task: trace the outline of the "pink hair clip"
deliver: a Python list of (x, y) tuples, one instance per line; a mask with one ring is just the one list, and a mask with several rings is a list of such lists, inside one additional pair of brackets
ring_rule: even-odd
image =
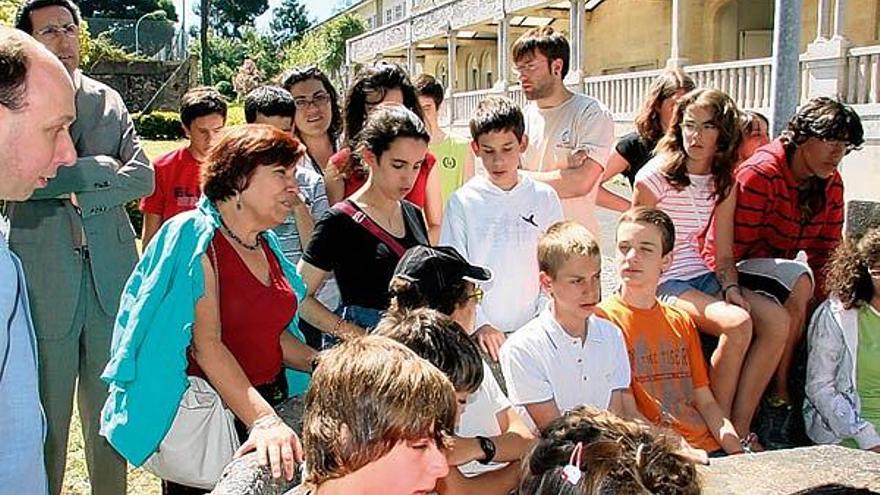
[(571, 454), (569, 462), (563, 469), (562, 477), (567, 481), (573, 485), (577, 485), (582, 476), (581, 463), (583, 446), (582, 442), (578, 442)]

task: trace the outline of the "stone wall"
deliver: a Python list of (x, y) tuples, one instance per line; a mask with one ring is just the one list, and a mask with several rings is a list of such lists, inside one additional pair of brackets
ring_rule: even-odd
[[(100, 62), (86, 70), (86, 74), (108, 85), (118, 91), (122, 96), (130, 112), (140, 112), (178, 68), (182, 64), (179, 62), (145, 61), (141, 62)], [(169, 83), (156, 103), (152, 106), (152, 110), (164, 110), (177, 111), (180, 96), (196, 83), (196, 77), (194, 59), (189, 59), (183, 63), (174, 80)]]

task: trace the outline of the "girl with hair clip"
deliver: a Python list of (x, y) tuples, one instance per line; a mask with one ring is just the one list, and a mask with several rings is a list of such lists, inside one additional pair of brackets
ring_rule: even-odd
[(687, 94), (680, 100), (668, 130), (656, 147), (656, 156), (637, 174), (632, 206), (656, 207), (666, 212), (673, 221), (676, 235), (671, 265), (663, 272), (658, 290), (660, 299), (687, 313), (695, 322), (700, 332), (719, 338), (710, 360), (710, 387), (726, 417), (730, 417), (736, 430), (742, 433), (751, 431), (751, 422), (762, 395), (780, 359), (788, 329), (787, 316), (782, 307), (766, 297), (740, 288), (733, 256), (733, 215), (736, 205), (733, 171), (741, 135), (741, 118), (734, 102), (726, 93), (711, 89), (698, 89)]
[(334, 204), (343, 198), (344, 188), (343, 180), (334, 167), (328, 167), (330, 157), (337, 152), (342, 128), (342, 118), (339, 106), (337, 91), (327, 76), (316, 66), (306, 66), (293, 69), (283, 74), (280, 80), (281, 86), (292, 94), (295, 105), (293, 124), (293, 133), (305, 145), (306, 151), (305, 164), (323, 176), (330, 204)]
[[(636, 130), (622, 137), (616, 144), (607, 161), (602, 178), (603, 185), (618, 174), (623, 174), (633, 187), (637, 172), (653, 157), (655, 146), (668, 128), (679, 99), (688, 92), (696, 88), (693, 79), (681, 69), (670, 69), (661, 73), (652, 83), (635, 119)], [(597, 198), (597, 205), (616, 211), (624, 211), (630, 207), (630, 201), (600, 186)]]
[[(386, 62), (382, 62), (361, 71), (347, 94), (344, 107), (344, 147), (330, 158), (330, 163), (344, 180), (344, 188), (343, 197), (347, 198), (360, 189), (367, 181), (370, 169), (363, 157), (357, 153), (356, 141), (370, 114), (381, 103), (395, 103), (406, 107), (424, 122), (424, 116), (414, 87), (408, 75), (399, 65)], [(427, 180), (436, 159), (429, 151), (425, 159), (415, 183), (405, 198), (420, 208), (426, 208), (426, 194)]]
[(818, 444), (840, 444), (880, 453), (880, 435), (877, 430), (880, 420), (880, 228), (873, 228), (857, 242), (850, 240), (840, 246), (830, 261), (826, 282), (830, 297), (818, 308), (809, 325), (807, 342), (808, 350), (804, 414), (807, 435)]
[[(403, 198), (412, 190), (426, 159), (429, 134), (417, 115), (401, 105), (383, 105), (373, 111), (354, 141), (356, 152), (370, 171), (363, 186), (348, 198), (335, 205), (316, 225), (310, 242), (299, 264), (299, 270), (308, 289), (302, 310), (311, 323), (324, 332), (338, 338), (348, 338), (363, 334), (366, 330), (375, 326), (389, 302), (388, 287), (399, 259), (409, 247), (428, 244), (427, 229), (421, 209)], [(336, 316), (315, 298), (316, 290), (331, 273), (335, 276), (341, 297), (340, 316)]]
[(625, 421), (610, 413), (587, 406), (583, 406), (567, 412), (547, 427), (536, 445), (524, 462), (524, 474), (517, 494), (522, 495), (605, 495), (620, 494), (643, 495), (687, 495), (702, 493), (695, 464), (677, 451), (679, 443), (675, 438), (642, 423)]

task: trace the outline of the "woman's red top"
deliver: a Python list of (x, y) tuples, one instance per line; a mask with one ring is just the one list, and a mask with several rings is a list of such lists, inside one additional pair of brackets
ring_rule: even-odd
[[(270, 281), (268, 287), (255, 277), (227, 239), (218, 231), (212, 241), (208, 254), (210, 260), (212, 247), (216, 255), (215, 271), (218, 275), (221, 328), (221, 340), (235, 358), (253, 386), (271, 383), (282, 370), (282, 351), (279, 339), (295, 315), (297, 308), (297, 301), (294, 291), (286, 278), (276, 257), (262, 238), (260, 244), (269, 264)], [(190, 353), (187, 374), (206, 377)]]
[[(429, 174), (436, 162), (436, 157), (429, 151), (426, 155), (425, 160), (420, 169), (419, 174), (412, 189), (405, 199), (415, 204), (424, 210), (426, 201), (426, 189)], [(361, 187), (365, 183), (366, 179), (352, 174), (345, 179), (344, 198), (347, 198)], [(330, 161), (338, 170), (342, 170), (346, 165), (350, 158), (351, 152), (350, 148), (346, 147), (340, 150), (330, 157)]]

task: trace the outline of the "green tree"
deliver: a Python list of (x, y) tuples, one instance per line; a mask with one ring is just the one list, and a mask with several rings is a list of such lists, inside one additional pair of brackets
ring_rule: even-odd
[(15, 14), (22, 0), (0, 0), (0, 24), (11, 26), (14, 22)]
[[(281, 71), (283, 59), (278, 56), (277, 49), (269, 35), (262, 34), (251, 27), (243, 29), (242, 39), (209, 34), (207, 64), (209, 68), (208, 75), (212, 85), (225, 81), (231, 83), (247, 58), (253, 60), (260, 75), (259, 82), (264, 83), (273, 79)], [(194, 54), (201, 57), (201, 49), (197, 48)]]
[(173, 0), (131, 0), (124, 2), (117, 0), (81, 0), (77, 2), (84, 17), (95, 17), (129, 19), (136, 19), (145, 14), (158, 10), (165, 11), (168, 19), (172, 21), (178, 20), (176, 11)]
[(313, 23), (308, 17), (305, 6), (298, 0), (282, 0), (282, 4), (272, 10), (273, 16), (270, 25), (272, 34), (280, 46), (285, 46), (291, 42), (300, 40), (304, 34)]
[(210, 0), (201, 0), (199, 12), (197, 12), (200, 17), (200, 30), (199, 37), (200, 43), (199, 48), (202, 77), (202, 83), (208, 85), (212, 85), (212, 80), (210, 70), (210, 62), (209, 29), (209, 24)]
[(310, 64), (315, 64), (331, 77), (337, 85), (342, 85), (342, 69), (345, 63), (346, 40), (363, 33), (366, 29), (366, 24), (361, 16), (355, 14), (345, 14), (334, 19), (314, 30), (309, 32), (299, 41), (292, 44), (286, 52), (284, 62), (284, 67), (292, 67)]
[(213, 0), (210, 14), (211, 27), (217, 35), (240, 38), (247, 27), (252, 27), (255, 19), (268, 9), (268, 0)]

